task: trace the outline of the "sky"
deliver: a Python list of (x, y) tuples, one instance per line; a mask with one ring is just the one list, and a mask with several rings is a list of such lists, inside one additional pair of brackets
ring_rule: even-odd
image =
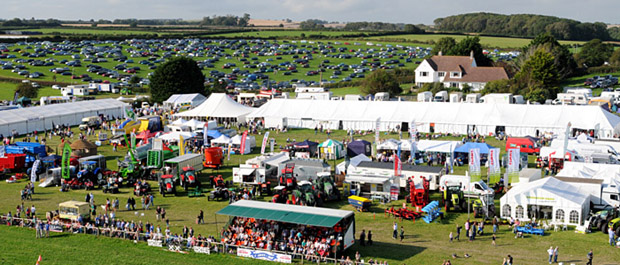
[(620, 4), (619, 0), (442, 0), (54, 0), (53, 0), (2, 0), (3, 4), (0, 10), (0, 18), (6, 19), (19, 18), (35, 18), (40, 19), (55, 18), (65, 20), (77, 20), (129, 18), (147, 19), (162, 18), (179, 18), (187, 20), (197, 20), (207, 16), (230, 14), (240, 16), (247, 12), (251, 18), (302, 21), (308, 19), (317, 19), (342, 22), (369, 21), (433, 25), (433, 19), (459, 14), (477, 12), (488, 12), (506, 14), (541, 14), (573, 19), (584, 22), (603, 22), (613, 24), (620, 24), (620, 16), (617, 15)]

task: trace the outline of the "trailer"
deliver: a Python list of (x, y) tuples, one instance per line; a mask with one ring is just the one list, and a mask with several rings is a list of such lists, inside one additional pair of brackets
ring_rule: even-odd
[(164, 161), (164, 168), (168, 168), (171, 175), (173, 175), (175, 179), (180, 179), (180, 175), (183, 167), (192, 167), (197, 172), (203, 169), (203, 155), (199, 154), (187, 154), (170, 159)]
[(14, 171), (19, 170), (24, 168), (26, 164), (25, 162), (26, 156), (25, 154), (6, 154), (2, 157), (0, 157), (0, 173), (6, 171)]
[(276, 181), (279, 175), (278, 167), (282, 162), (290, 159), (288, 152), (283, 152), (279, 153), (269, 153), (246, 160), (245, 164), (241, 164), (237, 167), (233, 168), (233, 182), (243, 184), (256, 185), (270, 181)]
[(17, 142), (14, 144), (5, 146), (5, 152), (8, 154), (26, 154), (25, 162), (28, 164), (33, 162), (39, 157), (43, 157), (47, 156), (46, 146), (38, 143), (30, 142)]

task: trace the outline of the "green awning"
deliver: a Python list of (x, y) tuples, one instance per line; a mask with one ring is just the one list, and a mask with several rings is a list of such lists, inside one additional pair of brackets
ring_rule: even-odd
[[(282, 222), (307, 225), (311, 226), (328, 227), (333, 227), (344, 218), (353, 214), (352, 212), (339, 210), (294, 205), (276, 204), (272, 203), (242, 200), (232, 204), (218, 211), (217, 214), (265, 220), (272, 220)], [(323, 210), (328, 210), (329, 214), (322, 214)]]

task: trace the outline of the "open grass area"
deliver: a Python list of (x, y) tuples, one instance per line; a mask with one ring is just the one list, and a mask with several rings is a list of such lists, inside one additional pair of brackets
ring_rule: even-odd
[(44, 28), (33, 30), (31, 31), (36, 31), (41, 32), (46, 35), (53, 35), (57, 34), (66, 35), (84, 35), (88, 34), (93, 35), (143, 35), (149, 34), (166, 35), (166, 33), (159, 32), (152, 30), (128, 29), (120, 29), (116, 28), (112, 29), (100, 28), (87, 28), (65, 27), (60, 27), (56, 28)]
[[(583, 264), (588, 249), (594, 249), (596, 264), (616, 264), (620, 257), (618, 250), (608, 246), (606, 235), (600, 232), (585, 235), (577, 234), (572, 231), (551, 232), (544, 236), (529, 236), (517, 240), (505, 225), (500, 228), (496, 247), (491, 246), (490, 226), (486, 228), (487, 234), (479, 237), (473, 242), (464, 241), (448, 243), (448, 234), (455, 229), (455, 223), (462, 224), (468, 218), (466, 213), (448, 213), (444, 219), (431, 224), (422, 222), (402, 221), (384, 217), (383, 210), (391, 206), (402, 206), (404, 199), (384, 205), (375, 202), (370, 212), (356, 213), (356, 230), (358, 235), (362, 229), (373, 230), (375, 245), (366, 247), (354, 246), (345, 253), (352, 257), (358, 250), (364, 259), (370, 258), (389, 261), (390, 264), (438, 264), (446, 259), (451, 259), (453, 264), (499, 264), (508, 253), (515, 258), (515, 264), (540, 264), (547, 259), (546, 249), (551, 245), (560, 247), (560, 262)], [(68, 263), (121, 264), (173, 264), (205, 262), (209, 264), (221, 263), (244, 264), (242, 260), (230, 257), (175, 254), (150, 248), (143, 243), (134, 246), (132, 242), (110, 239), (103, 239), (88, 235), (59, 235), (49, 239), (35, 240), (33, 231), (13, 228), (0, 228), (0, 252), (7, 253), (0, 256), (0, 263), (15, 264), (29, 263), (40, 254), (53, 260), (53, 264)], [(228, 202), (207, 201), (207, 197), (189, 198), (179, 191), (179, 196), (168, 196), (164, 198), (156, 194), (154, 204), (165, 208), (173, 233), (179, 233), (184, 225), (193, 226), (198, 234), (215, 236), (228, 218), (224, 216), (216, 216), (215, 212), (226, 206)], [(56, 209), (58, 203), (72, 199), (82, 201), (87, 191), (78, 190), (62, 193), (56, 188), (36, 188), (32, 201), (25, 201), (26, 205), (35, 204), (39, 217), (44, 217), (44, 212)], [(22, 181), (12, 185), (2, 181), (0, 185), (0, 213), (14, 211), (16, 205), (20, 204), (19, 191), (26, 183)], [(315, 134), (314, 130), (291, 130), (286, 133), (271, 132), (270, 137), (276, 138), (276, 150), (286, 143), (286, 139), (300, 141), (306, 139), (321, 142), (328, 138), (325, 133)], [(199, 177), (202, 182), (206, 182), (209, 175), (222, 174), (227, 180), (231, 180), (231, 168), (258, 154), (260, 148), (255, 148), (251, 155), (233, 155), (220, 171), (204, 170)], [(146, 210), (127, 211), (123, 209), (116, 212), (119, 219), (154, 222), (159, 225), (164, 224), (156, 221), (154, 209)], [(104, 194), (99, 190), (93, 191), (95, 202), (102, 205), (107, 197), (113, 199), (118, 197), (122, 206), (132, 194), (130, 188), (122, 188), (120, 194)], [(125, 147), (114, 153), (110, 146), (105, 145), (99, 148), (99, 152), (107, 157), (109, 168), (116, 169), (116, 160), (126, 152)], [(391, 227), (393, 220), (404, 226), (406, 238), (402, 243), (391, 239)], [(329, 203), (328, 207), (347, 210), (354, 209), (345, 201)], [(200, 210), (205, 210), (205, 225), (195, 225), (195, 219)], [(340, 140), (347, 138), (345, 131), (333, 131), (330, 138)], [(504, 149), (505, 142), (487, 138), (487, 143)], [(47, 142), (49, 146), (56, 148), (60, 139), (56, 137)], [(354, 137), (373, 141), (374, 133)], [(461, 257), (466, 253), (473, 257), (452, 259), (452, 252)], [(80, 262), (87, 258), (81, 256), (102, 257), (89, 262)], [(398, 135), (382, 133), (381, 138), (398, 138)], [(457, 167), (454, 174), (463, 174), (467, 167)], [(437, 200), (440, 195), (436, 192), (431, 194), (431, 198)], [(327, 161), (331, 166), (343, 160)], [(259, 146), (263, 135), (256, 135)], [(441, 139), (461, 139), (458, 137), (445, 137)], [(89, 250), (87, 255), (83, 254), (84, 248)], [(270, 200), (266, 197), (259, 200)]]
[[(370, 39), (388, 41), (404, 41), (416, 43), (428, 43), (431, 41), (437, 42), (440, 38), (449, 37), (454, 38), (457, 42), (469, 36), (465, 35), (438, 34), (406, 34), (402, 35), (379, 36), (367, 38)], [(515, 49), (528, 45), (531, 41), (531, 39), (523, 38), (499, 37), (480, 36), (480, 42), (483, 47), (488, 48), (495, 48), (506, 49), (510, 48)], [(583, 41), (560, 41), (561, 44), (583, 44)]]

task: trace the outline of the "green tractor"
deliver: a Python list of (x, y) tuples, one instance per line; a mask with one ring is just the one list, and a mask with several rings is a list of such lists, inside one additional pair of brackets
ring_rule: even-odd
[(117, 173), (116, 177), (122, 177), (126, 182), (127, 186), (133, 186), (137, 179), (144, 177), (145, 172), (142, 168), (139, 163), (125, 160), (126, 161), (122, 161), (118, 160), (118, 167), (119, 169)]
[(317, 206), (317, 201), (315, 195), (315, 191), (314, 191), (312, 183), (308, 181), (300, 181), (298, 184), (297, 189), (293, 190), (292, 194), (295, 199), (293, 200), (295, 204), (302, 205), (313, 206)]
[(336, 186), (330, 173), (324, 172), (326, 173), (317, 173), (317, 178), (314, 182), (314, 185), (319, 206), (323, 204), (323, 202), (334, 201), (341, 201), (341, 195), (339, 190)]
[(443, 191), (442, 202), (444, 206), (446, 212), (451, 210), (454, 211), (465, 211), (467, 208), (467, 201), (464, 196), (463, 192), (460, 185), (450, 185), (445, 187)]
[(620, 234), (620, 217), (618, 218), (616, 218), (609, 221), (608, 226), (610, 228), (613, 230), (616, 236)]
[(608, 206), (607, 207), (593, 214), (590, 218), (590, 229), (597, 229), (601, 231), (605, 234), (609, 232), (607, 230), (608, 224), (610, 224), (612, 220), (618, 218), (620, 213), (618, 209)]

